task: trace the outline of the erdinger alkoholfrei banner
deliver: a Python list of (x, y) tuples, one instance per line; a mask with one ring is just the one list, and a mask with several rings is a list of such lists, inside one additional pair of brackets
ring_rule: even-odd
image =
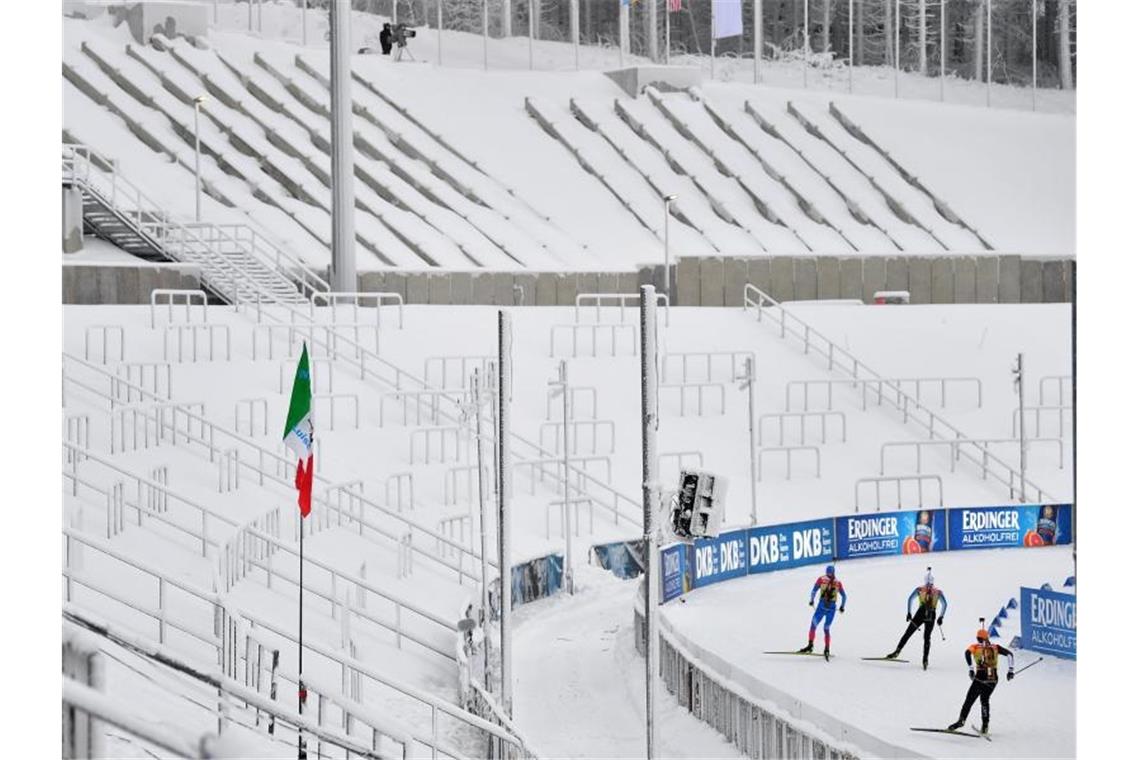
[(949, 549), (954, 550), (1011, 547), (1037, 547), (1072, 543), (1072, 506), (1067, 504), (1057, 505), (1047, 504), (1043, 505), (1013, 505), (1005, 506), (954, 508), (949, 510)]
[(1020, 595), (1021, 629), (1020, 639), (1022, 648), (1071, 659), (1076, 659), (1076, 629), (1077, 607), (1075, 595), (1048, 590), (1022, 587)]
[(835, 518), (836, 542), (836, 557), (842, 559), (888, 555), (915, 554), (947, 550), (946, 529), (946, 512), (942, 509), (924, 509), (920, 510), (849, 516)]

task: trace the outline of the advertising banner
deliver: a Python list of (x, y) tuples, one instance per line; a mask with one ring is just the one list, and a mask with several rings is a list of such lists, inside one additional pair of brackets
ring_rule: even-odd
[(1037, 547), (1072, 543), (1072, 505), (1011, 505), (1007, 506), (955, 508), (949, 510), (949, 548), (953, 550), (1010, 547)]
[(1047, 590), (1022, 587), (1020, 596), (1021, 630), (1020, 640), (1022, 648), (1070, 659), (1076, 659), (1076, 625), (1077, 611), (1076, 596)]
[(667, 547), (660, 552), (661, 562), (661, 599), (663, 603), (687, 593), (692, 587), (689, 575), (687, 558), (689, 546), (682, 543)]
[(889, 555), (914, 554), (946, 550), (946, 512), (942, 509), (924, 509), (918, 510), (839, 517), (835, 519), (837, 556), (841, 559)]
[(729, 579), (746, 575), (748, 571), (747, 530), (737, 530), (724, 533), (714, 539), (698, 539), (692, 546), (690, 556), (692, 560), (691, 578), (693, 589)]
[(835, 556), (834, 519), (829, 518), (817, 520), (771, 526), (758, 526), (748, 530), (748, 574), (787, 569), (831, 560)]

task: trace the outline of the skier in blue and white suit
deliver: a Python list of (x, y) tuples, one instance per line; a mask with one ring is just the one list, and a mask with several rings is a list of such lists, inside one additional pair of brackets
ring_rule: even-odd
[[(816, 629), (819, 623), (823, 620), (825, 646), (823, 654), (826, 660), (830, 657), (830, 627), (835, 615), (837, 607), (837, 596), (841, 600), (837, 608), (840, 613), (844, 613), (847, 596), (842, 583), (836, 578), (834, 565), (828, 565), (825, 570), (825, 574), (817, 579), (812, 589), (809, 606), (816, 606), (811, 622), (808, 637), (808, 645), (797, 652), (804, 654), (810, 654), (813, 650)], [(819, 596), (818, 607), (816, 601), (817, 592)]]

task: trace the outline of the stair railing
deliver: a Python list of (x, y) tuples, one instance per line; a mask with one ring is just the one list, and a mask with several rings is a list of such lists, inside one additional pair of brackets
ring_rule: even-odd
[[(894, 381), (884, 378), (851, 353), (827, 338), (805, 321), (791, 312), (779, 302), (758, 288), (748, 283), (744, 286), (744, 311), (755, 310), (758, 323), (767, 320), (777, 324), (781, 337), (801, 342), (804, 354), (815, 353), (827, 360), (827, 369), (844, 373), (856, 380), (869, 379), (879, 381), (892, 391), (893, 396), (884, 397), (884, 401), (890, 403), (926, 430), (931, 439), (939, 438), (952, 441), (961, 440), (958, 450), (961, 455), (979, 466), (983, 473), (993, 474), (999, 481), (1011, 483), (1011, 493), (1017, 492), (1016, 483), (1019, 471), (998, 457), (983, 450), (980, 445), (972, 443), (964, 432), (926, 407), (914, 396), (906, 392)], [(1037, 495), (1037, 504), (1056, 500), (1037, 485), (1026, 479), (1026, 490), (1017, 494), (1028, 502), (1030, 489)], [(775, 311), (766, 316), (764, 311)]]

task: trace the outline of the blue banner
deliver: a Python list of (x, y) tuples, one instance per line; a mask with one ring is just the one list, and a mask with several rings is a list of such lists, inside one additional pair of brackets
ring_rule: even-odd
[(748, 530), (748, 574), (787, 569), (831, 560), (835, 556), (834, 519), (829, 518), (817, 520), (771, 526), (758, 526)]
[(691, 588), (691, 584), (687, 568), (688, 545), (683, 543), (670, 546), (660, 551), (661, 563), (661, 601), (666, 602), (687, 593)]
[(1037, 547), (1072, 543), (1072, 505), (1019, 505), (949, 509), (949, 548), (953, 550), (1010, 547)]
[(748, 530), (738, 530), (724, 533), (714, 539), (700, 539), (693, 543), (690, 556), (692, 560), (691, 575), (692, 587), (697, 588), (732, 578), (746, 575), (749, 571), (747, 546)]
[(1020, 603), (1021, 619), (1021, 631), (1020, 640), (1022, 648), (1070, 659), (1076, 659), (1076, 625), (1077, 611), (1076, 596), (1047, 590), (1022, 587)]
[(888, 555), (915, 554), (945, 550), (947, 546), (946, 535), (946, 514), (944, 509), (925, 509), (912, 511), (900, 511), (841, 517), (835, 518), (836, 532), (837, 557), (841, 559)]

